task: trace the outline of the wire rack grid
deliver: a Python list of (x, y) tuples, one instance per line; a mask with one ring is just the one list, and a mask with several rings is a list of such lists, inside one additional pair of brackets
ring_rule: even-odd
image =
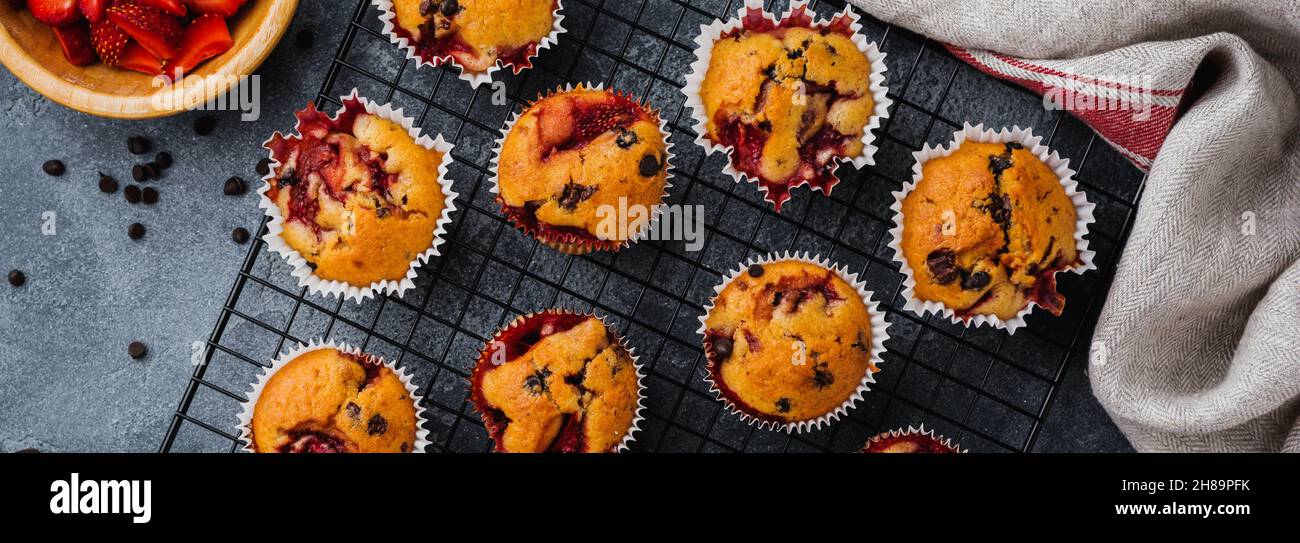
[[(235, 451), (239, 449), (234, 423), (248, 385), (276, 354), (314, 338), (340, 339), (396, 362), (414, 373), (427, 410), (432, 452), (483, 452), (491, 443), (468, 398), (467, 377), (481, 344), (514, 316), (556, 306), (595, 311), (617, 327), (636, 349), (647, 371), (647, 418), (632, 450), (707, 452), (853, 451), (878, 432), (922, 423), (978, 452), (1032, 451), (1069, 363), (1087, 358), (1089, 341), (1146, 179), (1076, 118), (1044, 109), (1039, 96), (988, 77), (956, 60), (938, 43), (863, 15), (864, 33), (888, 54), (888, 85), (895, 107), (878, 133), (877, 167), (839, 169), (842, 184), (829, 196), (802, 190), (776, 214), (752, 184), (737, 184), (721, 172), (724, 158), (702, 154), (681, 91), (701, 24), (735, 15), (740, 0), (566, 0), (565, 27), (558, 45), (542, 53), (535, 68), (505, 79), (504, 106), (498, 89), (485, 85), (473, 90), (449, 68), (419, 68), (388, 42), (369, 0), (358, 0), (316, 100), (323, 109), (351, 90), (401, 106), (429, 134), (441, 133), (456, 145), (451, 177), (460, 196), (443, 252), (422, 269), (412, 292), (356, 303), (310, 295), (289, 276), (289, 268), (258, 239), (247, 254), (210, 338), (204, 363), (196, 367), (161, 444), (160, 451)], [(911, 154), (924, 143), (945, 144), (963, 122), (1031, 126), (1080, 173), (1076, 177), (1098, 207), (1090, 239), (1100, 270), (1083, 275), (1062, 274), (1059, 287), (1069, 302), (1060, 318), (1036, 312), (1015, 336), (990, 328), (970, 329), (902, 310), (901, 276), (887, 246), (892, 192), (910, 178)], [(663, 112), (677, 153), (669, 203), (705, 206), (705, 248), (691, 252), (679, 241), (645, 241), (612, 255), (563, 256), (522, 235), (501, 215), (488, 190), (493, 141), (509, 115), (546, 90), (585, 80), (632, 92)], [(707, 391), (697, 320), (721, 277), (748, 257), (787, 250), (822, 254), (860, 274), (888, 315), (891, 337), (877, 385), (846, 417), (819, 431), (795, 435), (756, 429), (729, 412)], [(811, 6), (825, 17), (845, 8), (841, 0), (816, 0)], [(770, 10), (784, 9), (786, 0), (768, 1)]]

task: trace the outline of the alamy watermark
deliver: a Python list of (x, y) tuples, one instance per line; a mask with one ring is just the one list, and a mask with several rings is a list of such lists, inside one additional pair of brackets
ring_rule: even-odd
[(1155, 89), (1155, 81), (1150, 75), (1136, 74), (1089, 75), (1070, 73), (1055, 79), (1055, 84), (1048, 84), (1042, 98), (1044, 107), (1049, 110), (1065, 110), (1073, 112), (1104, 111), (1131, 111), (1134, 122), (1151, 120), (1153, 107), (1164, 98), (1174, 98), (1160, 96)]
[[(183, 83), (173, 84), (171, 78), (164, 75), (155, 77), (151, 83), (154, 88), (163, 89), (151, 96), (151, 105), (158, 110), (235, 111), (241, 112), (241, 121), (252, 122), (260, 119), (261, 102), (260, 83), (260, 75), (248, 75), (218, 74), (204, 76), (192, 75), (187, 80), (182, 72), (176, 80)], [(211, 100), (195, 103), (195, 99), (186, 96), (215, 96)], [(229, 89), (225, 93), (222, 89)]]
[(704, 224), (704, 207), (700, 205), (663, 205), (657, 218), (654, 214), (654, 208), (638, 204), (629, 204), (626, 197), (619, 197), (617, 205), (604, 204), (597, 207), (596, 214), (598, 222), (596, 236), (603, 240), (622, 240), (636, 238), (660, 241), (684, 241), (686, 251), (693, 252), (703, 249), (705, 239)]

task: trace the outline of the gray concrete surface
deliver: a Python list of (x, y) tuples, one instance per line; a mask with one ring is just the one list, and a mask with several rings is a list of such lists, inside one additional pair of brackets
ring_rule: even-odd
[[(5, 71), (0, 71), (0, 149), (7, 150), (0, 162), (0, 273), (17, 268), (27, 273), (28, 285), (15, 289), (0, 283), (0, 452), (32, 447), (47, 451), (152, 451), (157, 449), (190, 375), (190, 344), (207, 338), (247, 248), (230, 241), (230, 231), (238, 225), (254, 230), (260, 218), (255, 195), (222, 196), (222, 182), (232, 174), (254, 180), (253, 165), (263, 154), (259, 144), (270, 133), (291, 123), (291, 112), (313, 98), (341, 34), (351, 2), (304, 2), (288, 37), (262, 67), (262, 119), (241, 123), (236, 112), (217, 112), (218, 129), (208, 137), (195, 136), (191, 127), (199, 112), (148, 122), (109, 121), (79, 114), (45, 100)], [(1081, 364), (1073, 364), (1035, 448), (1040, 451), (1125, 451), (1130, 449), (1092, 397)], [(143, 160), (126, 152), (127, 136), (144, 134), (175, 157), (175, 166), (157, 183), (162, 199), (156, 206), (129, 205), (119, 193), (105, 196), (95, 187), (100, 170), (128, 183), (131, 165)], [(301, 27), (315, 31), (316, 45), (312, 51), (298, 50), (291, 38)], [(54, 179), (41, 172), (41, 164), (52, 157), (65, 161), (69, 171)], [(151, 350), (144, 360), (132, 360), (126, 353), (130, 341), (143, 341)], [(145, 223), (149, 234), (141, 241), (128, 240), (126, 229), (131, 222)], [(42, 235), (43, 212), (56, 213), (56, 235)]]

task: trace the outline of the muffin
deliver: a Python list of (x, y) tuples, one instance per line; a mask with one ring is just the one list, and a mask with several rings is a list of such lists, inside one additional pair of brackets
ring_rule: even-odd
[(754, 262), (722, 284), (701, 322), (709, 381), (722, 400), (745, 418), (790, 431), (828, 422), (852, 405), (873, 380), (885, 336), (883, 316), (874, 315), (866, 293), (849, 278), (817, 261), (786, 257)]
[(549, 310), (519, 318), (498, 333), (484, 348), (471, 375), (471, 398), (499, 452), (614, 452), (626, 448), (640, 419), (641, 372), (631, 352), (603, 321), (592, 315)]
[(250, 399), (251, 413), (246, 424), (249, 447), (255, 452), (308, 453), (360, 452), (365, 453), (407, 453), (424, 446), (419, 427), (419, 415), (413, 391), (406, 380), (380, 359), (344, 348), (321, 346), (304, 350), (275, 365)]
[(476, 85), (489, 79), (489, 74), (499, 66), (511, 68), (516, 75), (530, 66), (539, 49), (552, 40), (551, 33), (559, 31), (559, 0), (383, 0), (378, 3), (385, 13), (381, 18), (386, 24), (386, 30), (400, 46), (408, 47), (412, 54), (422, 62), (437, 65), (449, 61), (460, 67), (463, 75)]
[(355, 96), (345, 100), (343, 109), (332, 118), (310, 105), (298, 114), (297, 134), (286, 136), (278, 132), (264, 144), (275, 163), (263, 189), (263, 207), (276, 219), (266, 239), (273, 248), (289, 257), (297, 275), (315, 290), (348, 291), (350, 297), (362, 298), (374, 290), (392, 290), (399, 293), (412, 285), (415, 267), (436, 253), (441, 227), (449, 221), (455, 195), (442, 177), (451, 146), (412, 136), (398, 113)]
[(936, 436), (933, 430), (925, 430), (923, 425), (920, 429), (910, 427), (881, 433), (869, 439), (860, 452), (867, 453), (964, 453), (960, 446), (941, 436)]
[(870, 131), (887, 114), (888, 103), (883, 101), (883, 54), (856, 34), (857, 16), (848, 10), (830, 21), (818, 21), (802, 2), (777, 22), (757, 8), (747, 8), (740, 20), (722, 28), (716, 38), (702, 45), (708, 50), (700, 52), (696, 73), (703, 72), (695, 105), (698, 132), (711, 149), (728, 149), (731, 169), (758, 183), (778, 212), (792, 189), (806, 184), (827, 194), (839, 182), (834, 171), (841, 161), (849, 161), (860, 167), (868, 163), (868, 155), (874, 153)]
[(1056, 291), (1055, 272), (1082, 264), (1076, 245), (1076, 207), (1054, 170), (1021, 142), (964, 141), (950, 154), (929, 159), (920, 165), (920, 178), (901, 202), (902, 228), (901, 250), (915, 282), (911, 295), (922, 301), (939, 302), (964, 320), (974, 315), (986, 315), (1005, 321), (1015, 318), (1032, 301), (1059, 316), (1066, 300)]
[(597, 250), (618, 250), (646, 230), (660, 207), (668, 185), (670, 153), (658, 115), (622, 93), (580, 85), (568, 90), (558, 91), (535, 102), (522, 112), (507, 130), (497, 150), (495, 190), (504, 214), (526, 233), (563, 252), (577, 254)]

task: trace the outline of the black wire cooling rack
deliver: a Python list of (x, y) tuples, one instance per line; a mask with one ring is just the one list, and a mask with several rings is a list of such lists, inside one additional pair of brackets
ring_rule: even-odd
[[(451, 175), (460, 196), (443, 252), (422, 269), (413, 291), (361, 303), (308, 295), (289, 274), (289, 268), (259, 240), (250, 249), (162, 443), (161, 451), (237, 451), (236, 415), (255, 376), (281, 351), (318, 337), (342, 340), (399, 363), (413, 372), (424, 398), (433, 452), (488, 451), (491, 443), (468, 398), (467, 377), (482, 342), (515, 316), (554, 306), (596, 311), (618, 327), (636, 349), (647, 371), (647, 418), (633, 445), (633, 451), (852, 451), (880, 431), (923, 423), (974, 451), (1031, 451), (1068, 365), (1086, 361), (1091, 335), (1146, 179), (1084, 125), (1066, 113), (1044, 110), (1039, 96), (984, 75), (955, 59), (938, 43), (863, 16), (863, 33), (888, 53), (888, 84), (895, 108), (878, 132), (877, 167), (839, 169), (843, 180), (830, 197), (801, 188), (777, 215), (752, 184), (737, 184), (721, 172), (724, 158), (702, 156), (681, 92), (701, 23), (734, 16), (741, 0), (566, 0), (560, 44), (542, 53), (535, 68), (505, 79), (507, 104), (494, 106), (491, 86), (472, 89), (449, 69), (419, 68), (388, 42), (369, 0), (359, 0), (316, 100), (324, 110), (353, 88), (406, 109), (430, 135), (440, 133), (456, 144)], [(1060, 318), (1037, 310), (1015, 336), (990, 328), (971, 329), (901, 310), (901, 276), (887, 246), (892, 191), (910, 178), (911, 154), (924, 143), (945, 144), (964, 121), (995, 126), (1030, 126), (1067, 159), (1097, 209), (1090, 237), (1100, 271), (1060, 276), (1060, 289), (1069, 301)], [(503, 219), (488, 190), (493, 143), (509, 114), (540, 93), (563, 84), (598, 81), (644, 98), (666, 116), (676, 156), (669, 203), (706, 206), (705, 249), (689, 253), (682, 242), (641, 242), (618, 253), (570, 257), (540, 246)], [(888, 314), (891, 335), (878, 383), (846, 417), (818, 432), (790, 435), (745, 425), (708, 393), (697, 321), (721, 277), (748, 257), (787, 250), (820, 253), (860, 274)], [(844, 9), (842, 0), (817, 0), (812, 7), (825, 17)], [(767, 2), (774, 11), (786, 7), (783, 0)]]

